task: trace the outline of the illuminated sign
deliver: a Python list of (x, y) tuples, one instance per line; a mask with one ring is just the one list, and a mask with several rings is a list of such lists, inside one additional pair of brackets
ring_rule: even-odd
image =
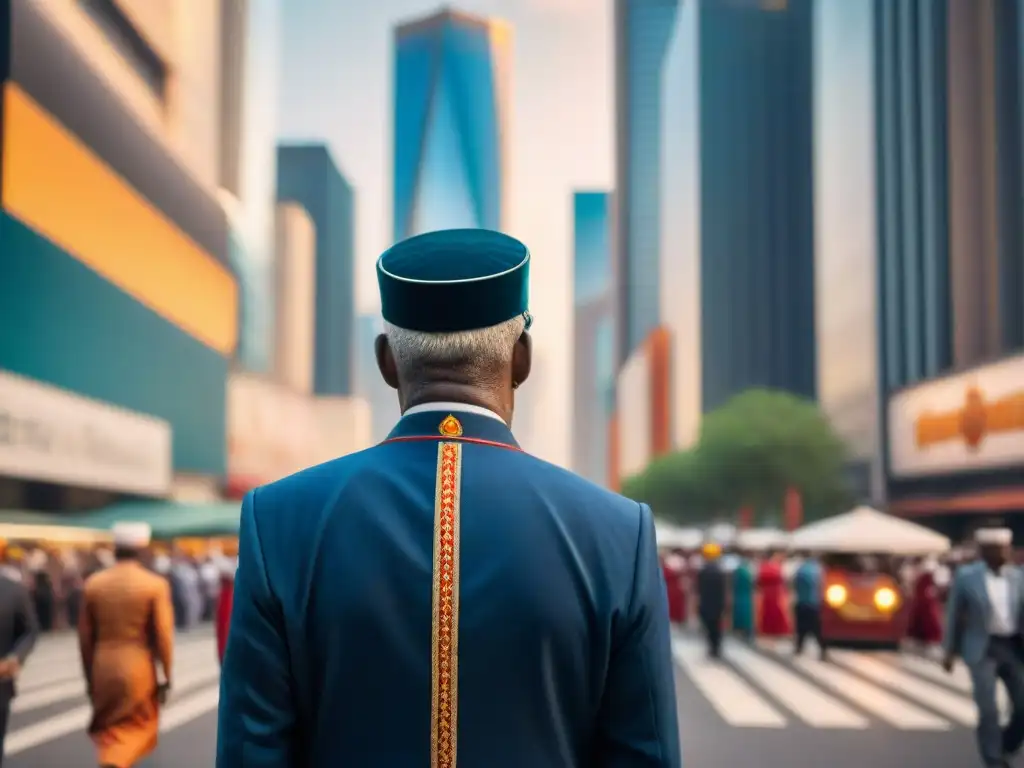
[(1024, 466), (1024, 355), (959, 374), (925, 383), (896, 394), (889, 400), (890, 471), (896, 477), (909, 477), (977, 470)]

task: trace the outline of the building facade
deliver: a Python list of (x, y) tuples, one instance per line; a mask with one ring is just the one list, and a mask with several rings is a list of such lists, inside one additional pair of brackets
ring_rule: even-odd
[(273, 367), (274, 319), (274, 222), (276, 171), (276, 104), (278, 71), (280, 62), (278, 46), (279, 6), (277, 0), (220, 0), (221, 76), (221, 116), (219, 167), (220, 198), (231, 223), (229, 254), (239, 280), (240, 304), (239, 339), (236, 359), (241, 367), (258, 373), (270, 373)]
[[(238, 336), (238, 290), (228, 251), (228, 222), (217, 198), (219, 139), (219, 79), (208, 77), (220, 55), (216, 4), (121, 2), (36, 3), (29, 0), (0, 1), (0, 39), (2, 211), (0, 215), (0, 356), (4, 390), (6, 441), (0, 464), (0, 506), (58, 509), (95, 505), (100, 499), (76, 494), (84, 466), (98, 492), (165, 496), (174, 491), (166, 480), (124, 482), (125, 472), (164, 479), (174, 474), (222, 477), (225, 469), (225, 381)], [(49, 467), (46, 479), (25, 469), (42, 461)], [(189, 28), (188, 47), (181, 44), (176, 29)], [(47, 439), (15, 441), (29, 434)]]
[(316, 233), (314, 391), (317, 395), (350, 395), (353, 390), (353, 342), (355, 334), (354, 239), (354, 190), (337, 167), (325, 144), (279, 146), (277, 161), (277, 200), (282, 203), (294, 203), (306, 210), (314, 225)]
[(512, 30), (506, 23), (446, 9), (436, 14), (396, 27), (394, 40), (393, 191), (393, 238), (397, 241), (425, 231), (450, 228), (472, 228), (503, 229), (507, 192), (507, 124), (511, 100)]
[(672, 348), (670, 332), (663, 326), (652, 331), (617, 374), (616, 389), (616, 410), (610, 430), (610, 483), (615, 490), (621, 487), (622, 481), (643, 471), (653, 459), (671, 450), (671, 427), (672, 419), (670, 391), (671, 386)]
[(275, 230), (276, 246), (275, 250), (277, 291), (275, 305), (275, 378), (293, 391), (306, 395), (312, 394), (314, 380), (316, 313), (316, 229), (307, 211), (296, 203), (284, 203), (277, 206)]
[[(978, 522), (1024, 510), (1024, 460), (1006, 445), (1024, 445), (1024, 427), (1014, 410), (1023, 368), (1018, 352), (1024, 347), (1024, 258), (1021, 247), (1022, 229), (1021, 64), (1022, 22), (1017, 4), (984, 0), (894, 7), (879, 0), (875, 6), (878, 245), (880, 291), (881, 365), (887, 409), (886, 442), (889, 499), (894, 510), (922, 516), (959, 537)], [(1005, 519), (1022, 533), (1019, 516)]]
[(665, 57), (680, 4), (678, 0), (616, 0), (614, 8), (615, 49), (616, 191), (616, 231), (615, 254), (616, 273), (617, 363), (621, 365), (659, 323), (659, 273), (661, 164), (662, 92), (661, 84)]
[(855, 497), (879, 506), (885, 502), (881, 428), (883, 422), (878, 341), (878, 274), (875, 153), (874, 13), (872, 3), (850, 3), (843, 0), (818, 0), (815, 54), (815, 244), (817, 383), (819, 401), (835, 430), (848, 446), (850, 460), (846, 471)]
[(572, 466), (576, 472), (599, 484), (608, 485), (609, 422), (614, 411), (615, 374), (613, 270), (612, 253), (612, 208), (614, 197), (606, 191), (573, 193), (574, 250), (573, 419), (572, 425), (573, 445)]
[[(699, 340), (684, 338), (686, 358), (700, 357), (700, 410), (705, 413), (750, 387), (771, 387), (814, 398), (816, 391), (816, 352), (815, 348), (812, 41), (813, 17), (811, 0), (768, 3), (695, 3), (678, 15), (665, 70), (666, 100), (682, 101), (664, 113), (675, 123), (661, 138), (668, 164), (662, 169), (666, 200), (687, 206), (664, 213), (677, 218), (674, 231), (680, 239), (669, 245), (679, 254), (668, 279), (682, 296), (691, 295), (699, 280)], [(689, 401), (684, 426), (678, 430), (682, 437), (692, 435), (695, 403)], [(686, 325), (682, 315), (667, 323), (669, 327)], [(686, 118), (685, 109), (695, 109), (695, 117)], [(661, 262), (674, 260), (668, 253)]]

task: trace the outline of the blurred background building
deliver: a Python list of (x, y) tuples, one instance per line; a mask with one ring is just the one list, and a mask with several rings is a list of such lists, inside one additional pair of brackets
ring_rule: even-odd
[(879, 326), (875, 115), (874, 14), (871, 3), (849, 3), (842, 0), (818, 0), (815, 54), (815, 178), (815, 312), (817, 343), (817, 389), (820, 402), (839, 436), (846, 442), (850, 455), (847, 471), (849, 486), (858, 499), (881, 505), (885, 498), (878, 332)]
[[(881, 371), (886, 410), (887, 493), (894, 509), (919, 516), (957, 536), (983, 519), (1024, 509), (1024, 357), (1014, 354), (1024, 348), (1024, 263), (1022, 222), (1021, 21), (1017, 4), (984, 2), (927, 5), (899, 11), (883, 4), (876, 7), (875, 44)], [(925, 30), (908, 38), (907, 29)], [(1014, 521), (1019, 536), (1024, 527)]]
[[(663, 168), (665, 184), (685, 187), (664, 196), (668, 202), (682, 200), (697, 207), (697, 212), (670, 212), (681, 217), (674, 227), (680, 238), (668, 237), (663, 247), (680, 251), (663, 255), (663, 261), (682, 271), (672, 285), (696, 270), (685, 271), (695, 242), (699, 248), (700, 408), (705, 413), (750, 387), (769, 387), (815, 397), (813, 106), (813, 5), (811, 0), (791, 0), (786, 4), (742, 3), (700, 3), (680, 13), (663, 82), (679, 85), (663, 97), (667, 113), (676, 116), (696, 107), (695, 124), (675, 126), (661, 136), (665, 146), (691, 141), (691, 149), (673, 149), (677, 166)], [(667, 324), (678, 329), (693, 321), (692, 310), (672, 301), (663, 311), (684, 313)], [(686, 106), (666, 107), (677, 98)], [(696, 156), (698, 163), (682, 165)]]
[(395, 30), (393, 169), (393, 239), (397, 241), (425, 231), (450, 228), (482, 228), (501, 230), (505, 221), (508, 149), (506, 124), (511, 104), (512, 28), (503, 22), (474, 16), (445, 8), (436, 14), (398, 26)]
[(220, 12), (220, 112), (219, 181), (221, 201), (230, 221), (229, 257), (239, 280), (240, 308), (238, 348), (236, 358), (240, 366), (252, 372), (269, 373), (272, 367), (273, 353), (275, 254), (274, 212), (276, 190), (276, 107), (278, 74), (280, 65), (277, 31), (279, 24), (279, 3), (275, 0), (219, 0)]
[(602, 485), (609, 483), (609, 424), (614, 408), (615, 377), (616, 373), (614, 339), (612, 237), (613, 194), (602, 191), (581, 191), (573, 194), (574, 246), (574, 289), (573, 414), (573, 465), (577, 472)]
[(615, 54), (616, 218), (615, 264), (616, 272), (617, 364), (622, 365), (630, 354), (660, 322), (658, 277), (659, 271), (660, 221), (662, 99), (661, 80), (664, 61), (680, 4), (679, 0), (615, 0), (614, 13)]
[(0, 48), (3, 211), (0, 228), (0, 508), (54, 511), (97, 508), (127, 496), (187, 502), (214, 500), (369, 444), (369, 407), (351, 395), (353, 194), (323, 148), (303, 165), (304, 148), (282, 148), (283, 170), (277, 173), (276, 106), (278, 3), (225, 0), (210, 3), (83, 0), (75, 2), (0, 2), (3, 39), (16, 42)]
[[(3, 81), (3, 211), (0, 217), (0, 362), (4, 371), (3, 421), (7, 439), (0, 454), (1, 506), (55, 510), (93, 505), (119, 492), (163, 497), (172, 492), (171, 473), (206, 478), (209, 493), (225, 472), (226, 377), (238, 340), (238, 287), (229, 252), (229, 224), (217, 196), (220, 173), (220, 78), (211, 75), (220, 56), (220, 4), (81, 1), (67, 3), (8, 0), (0, 4), (10, 41), (0, 54), (0, 77)], [(80, 492), (87, 485), (103, 494)]]
[(283, 145), (278, 150), (277, 200), (283, 203), (294, 202), (307, 212), (315, 227), (316, 268), (315, 275), (316, 316), (314, 339), (314, 392), (323, 395), (347, 395), (353, 392), (353, 342), (355, 334), (354, 255), (354, 191), (339, 169), (325, 144)]

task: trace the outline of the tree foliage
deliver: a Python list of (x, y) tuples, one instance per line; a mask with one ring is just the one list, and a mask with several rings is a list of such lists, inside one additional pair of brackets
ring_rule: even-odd
[(847, 502), (843, 474), (845, 447), (815, 403), (784, 392), (756, 389), (742, 393), (703, 418), (698, 444), (691, 450), (664, 455), (651, 463), (642, 473), (624, 482), (623, 491), (632, 498), (649, 503), (659, 516), (684, 524), (702, 522), (717, 517), (732, 517), (740, 508), (749, 507), (763, 519), (768, 515), (778, 519), (787, 489), (794, 488), (802, 494), (806, 518), (832, 513)]

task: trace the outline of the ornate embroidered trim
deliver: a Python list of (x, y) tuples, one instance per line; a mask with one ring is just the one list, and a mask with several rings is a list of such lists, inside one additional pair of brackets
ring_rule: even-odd
[(435, 505), (433, 561), (432, 658), (431, 762), (431, 768), (455, 768), (457, 747), (459, 590), (460, 522), (460, 497), (462, 445), (452, 442), (441, 442), (438, 447)]
[(431, 435), (412, 435), (408, 436), (400, 436), (388, 438), (380, 443), (382, 445), (391, 443), (410, 442), (435, 441), (449, 439), (456, 440), (462, 443), (467, 443), (502, 448), (522, 452), (520, 447), (506, 443), (501, 442), (468, 437), (447, 438)]

